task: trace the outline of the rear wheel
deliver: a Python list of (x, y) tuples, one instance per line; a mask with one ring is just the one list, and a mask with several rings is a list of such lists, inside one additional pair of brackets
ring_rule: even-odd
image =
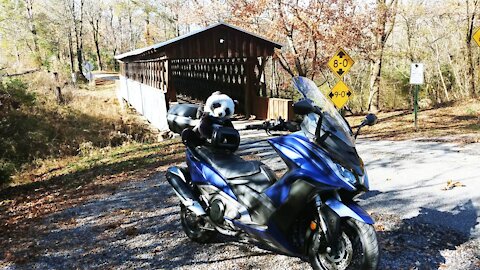
[(215, 230), (211, 230), (205, 229), (206, 223), (204, 219), (188, 209), (183, 205), (181, 205), (181, 209), (180, 214), (182, 227), (187, 236), (192, 240), (196, 242), (203, 243), (209, 242), (215, 237), (217, 233)]
[[(379, 258), (379, 253), (378, 244), (375, 231), (372, 225), (366, 224), (351, 218), (344, 221), (342, 225), (342, 233), (338, 240), (338, 246), (336, 251), (327, 252), (327, 249), (320, 243), (311, 242), (309, 251), (310, 263), (314, 269), (326, 270), (363, 269), (368, 270), (373, 269), (377, 269)], [(311, 241), (325, 241), (325, 239), (317, 233)]]

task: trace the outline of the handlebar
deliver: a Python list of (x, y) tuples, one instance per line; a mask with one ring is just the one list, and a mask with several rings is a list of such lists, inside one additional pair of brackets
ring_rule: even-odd
[(251, 130), (255, 129), (259, 130), (264, 129), (268, 135), (272, 135), (270, 131), (287, 131), (294, 132), (299, 130), (299, 126), (298, 123), (290, 121), (286, 121), (279, 117), (279, 119), (275, 120), (268, 120), (264, 122), (261, 124), (251, 125), (247, 125), (246, 128), (247, 130)]

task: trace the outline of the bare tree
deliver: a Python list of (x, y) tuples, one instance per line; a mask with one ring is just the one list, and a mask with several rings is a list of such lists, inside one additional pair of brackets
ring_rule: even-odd
[(103, 70), (103, 64), (101, 55), (100, 44), (100, 22), (102, 18), (102, 3), (97, 1), (94, 3), (90, 1), (88, 7), (87, 5), (87, 9), (86, 13), (88, 21), (92, 29), (92, 36), (94, 44), (97, 60), (97, 65), (99, 69), (99, 70)]
[(37, 32), (36, 25), (34, 20), (33, 7), (34, 0), (24, 0), (26, 9), (27, 18), (29, 30), (32, 36), (33, 40), (33, 46), (35, 54), (36, 61), (40, 64), (41, 64), (41, 60), (40, 51), (38, 43), (38, 37)]
[(78, 0), (79, 7), (77, 9), (77, 0), (71, 0), (68, 6), (75, 36), (77, 62), (78, 70), (79, 70), (78, 75), (80, 80), (85, 80), (85, 78), (81, 71), (82, 71), (83, 55), (83, 27), (84, 5), (84, 0)]
[(73, 47), (73, 43), (71, 29), (69, 26), (67, 31), (68, 39), (68, 49), (70, 64), (70, 66), (72, 77), (75, 73), (75, 67), (74, 58)]
[[(113, 8), (114, 7), (110, 6), (108, 16), (108, 27), (109, 27), (107, 31), (110, 31), (111, 35), (112, 41), (113, 44), (110, 44), (112, 48), (112, 53), (114, 57), (116, 55), (118, 50), (117, 37), (118, 34), (115, 27), (114, 22), (115, 15), (114, 14)], [(117, 64), (119, 64), (115, 61), (114, 69), (116, 70), (117, 68)]]
[(469, 89), (473, 98), (477, 95), (475, 87), (475, 76), (474, 71), (475, 67), (472, 50), (472, 39), (474, 27), (475, 18), (477, 14), (479, 5), (479, 0), (466, 0), (466, 14), (467, 18), (466, 39), (466, 46), (467, 54), (468, 70), (467, 72)]
[(395, 24), (396, 13), (397, 11), (398, 0), (390, 0), (390, 3), (385, 0), (377, 0), (376, 13), (376, 24), (374, 30), (374, 48), (372, 52), (370, 60), (371, 62), (370, 87), (368, 106), (368, 110), (372, 112), (376, 112), (380, 109), (379, 105), (381, 74), (381, 69), (385, 46), (388, 38), (392, 32)]

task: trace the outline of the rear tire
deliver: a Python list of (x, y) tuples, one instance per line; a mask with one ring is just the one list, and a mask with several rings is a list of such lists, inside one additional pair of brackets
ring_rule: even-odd
[(204, 219), (188, 209), (183, 205), (181, 205), (181, 209), (180, 214), (182, 227), (187, 236), (192, 240), (199, 243), (205, 243), (209, 242), (217, 235), (217, 231), (204, 229), (206, 223)]
[(376, 233), (372, 225), (366, 224), (354, 219), (350, 218), (342, 222), (342, 233), (339, 239), (339, 249), (336, 254), (328, 253), (324, 250), (319, 250), (318, 245), (312, 241), (325, 241), (323, 237), (318, 237), (318, 231), (314, 236), (310, 245), (309, 252), (310, 262), (313, 269), (324, 270), (336, 270), (353, 269), (372, 270), (377, 269), (379, 260), (379, 251)]

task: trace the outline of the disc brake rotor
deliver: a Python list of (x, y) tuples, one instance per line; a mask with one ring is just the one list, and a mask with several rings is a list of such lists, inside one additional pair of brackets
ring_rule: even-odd
[(334, 269), (343, 270), (347, 268), (350, 264), (353, 256), (353, 248), (352, 243), (346, 234), (342, 231), (342, 237), (338, 240), (342, 242), (340, 242), (337, 249), (336, 253), (330, 252), (318, 253), (318, 257), (321, 263), (329, 269)]

